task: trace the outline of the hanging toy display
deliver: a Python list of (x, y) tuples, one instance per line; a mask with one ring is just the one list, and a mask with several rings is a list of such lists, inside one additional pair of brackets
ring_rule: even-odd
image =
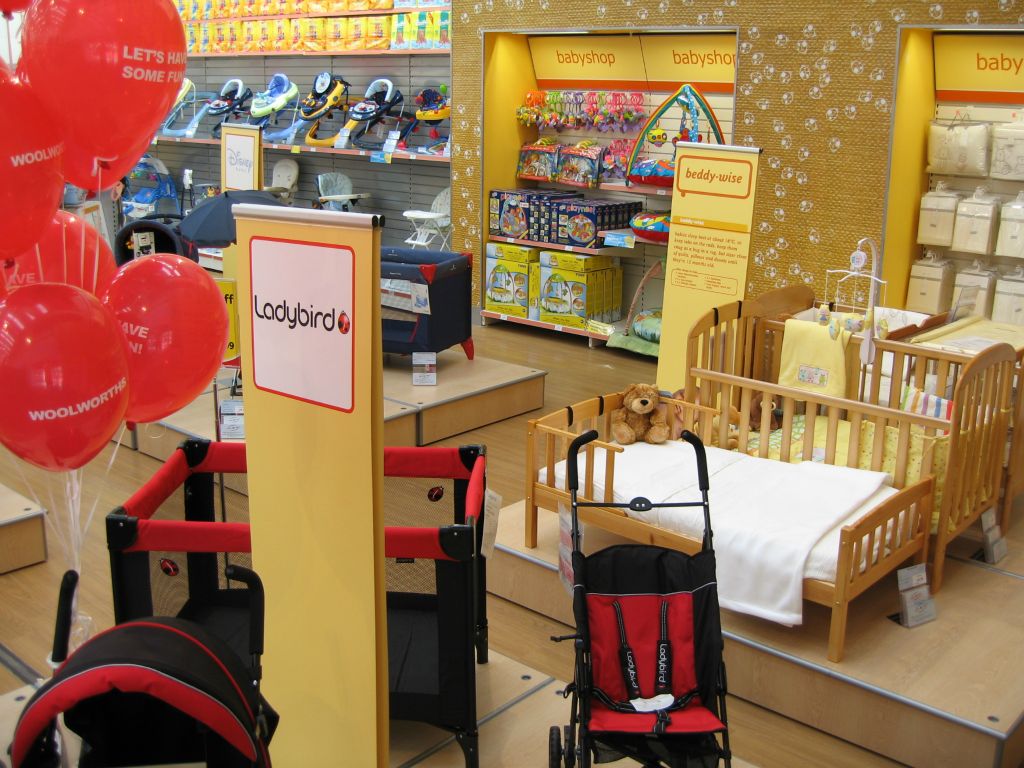
[(528, 91), (523, 105), (517, 108), (516, 119), (525, 126), (558, 131), (567, 130), (596, 130), (602, 132), (617, 131), (621, 132), (634, 131), (645, 118), (644, 106), (645, 94), (640, 92), (570, 91)]
[(680, 108), (682, 112), (677, 131), (671, 139), (673, 149), (677, 141), (699, 142), (705, 140), (700, 129), (700, 119), (703, 114), (707, 127), (707, 141), (713, 138), (716, 144), (724, 143), (723, 133), (714, 111), (697, 88), (689, 84), (684, 84), (666, 99), (641, 127), (639, 136), (635, 142), (627, 164), (626, 178), (630, 183), (666, 187), (671, 187), (674, 176), (674, 155), (667, 157), (641, 157), (641, 149), (648, 144), (657, 149), (669, 143), (669, 132), (660, 125), (670, 110)]
[(625, 180), (626, 175), (626, 168), (629, 155), (632, 149), (633, 142), (628, 139), (620, 138), (613, 140), (605, 149), (601, 165), (600, 182), (613, 182)]

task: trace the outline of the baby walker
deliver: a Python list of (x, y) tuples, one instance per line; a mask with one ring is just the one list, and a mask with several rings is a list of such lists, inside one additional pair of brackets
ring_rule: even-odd
[(241, 79), (233, 78), (228, 80), (222, 88), (219, 97), (212, 100), (207, 111), (209, 115), (223, 118), (212, 129), (213, 138), (219, 138), (222, 126), (231, 120), (239, 120), (248, 113), (249, 103), (253, 96), (252, 90), (246, 87)]
[(442, 154), (449, 140), (449, 136), (441, 136), (437, 128), (443, 121), (451, 118), (451, 108), (447, 85), (441, 84), (438, 89), (428, 88), (422, 90), (414, 99), (417, 106), (414, 123), (409, 133), (417, 132), (420, 123), (431, 126), (429, 134), (432, 143), (419, 148), (419, 152), (425, 154)]
[[(399, 125), (400, 135), (398, 140), (403, 140), (412, 127), (413, 121), (408, 122), (403, 129), (401, 125), (404, 113), (404, 97), (389, 79), (379, 78), (369, 84), (363, 100), (350, 107), (348, 114), (349, 119), (345, 126), (351, 133), (352, 143), (357, 147), (373, 150), (381, 149), (385, 140), (371, 141), (366, 139), (367, 132), (383, 123), (386, 118), (393, 117)], [(392, 110), (399, 108), (399, 115), (393, 115)]]
[[(209, 111), (211, 102), (217, 95), (211, 92), (198, 92), (193, 82), (189, 79), (185, 78), (175, 103), (161, 129), (161, 134), (170, 137), (180, 137), (193, 138), (200, 123)], [(183, 118), (189, 107), (192, 107), (192, 117), (184, 127), (174, 127), (176, 122)], [(196, 109), (201, 102), (202, 106)]]
[[(122, 195), (122, 213), (126, 218), (135, 219), (166, 212), (167, 205), (161, 206), (161, 202), (165, 200), (173, 204), (173, 213), (180, 215), (181, 211), (178, 193), (175, 183), (166, 166), (161, 160), (145, 153), (128, 176), (129, 188), (135, 186), (137, 182), (148, 182), (147, 186), (140, 186), (135, 193)], [(165, 210), (158, 210), (162, 206)]]
[(315, 79), (312, 90), (300, 104), (299, 112), (303, 120), (311, 124), (305, 138), (305, 144), (312, 146), (334, 147), (337, 137), (337, 132), (331, 135), (321, 136), (320, 131), (325, 121), (331, 119), (335, 110), (342, 112), (343, 118), (349, 107), (349, 90), (350, 84), (341, 77), (328, 72), (322, 72)]
[(253, 98), (250, 110), (251, 119), (250, 123), (254, 125), (265, 126), (279, 113), (289, 107), (298, 97), (298, 86), (294, 83), (283, 73), (276, 73), (271, 78), (265, 91), (257, 93)]

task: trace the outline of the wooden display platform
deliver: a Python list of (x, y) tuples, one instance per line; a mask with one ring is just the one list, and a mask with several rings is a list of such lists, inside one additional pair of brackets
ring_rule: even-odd
[(386, 400), (416, 409), (418, 424), (417, 445), (424, 445), (543, 407), (545, 371), (477, 356), (474, 360), (468, 360), (461, 349), (453, 348), (437, 354), (437, 386), (417, 386), (412, 384), (412, 364), (410, 356), (384, 355), (384, 395)]
[[(881, 582), (851, 606), (845, 660), (837, 665), (826, 660), (829, 611), (805, 601), (804, 625), (790, 628), (723, 610), (730, 693), (801, 722), (907, 764), (935, 766), (1019, 766), (1024, 759), (1024, 678), (1017, 673), (1017, 655), (1024, 642), (1024, 579), (1020, 573), (951, 555), (947, 564), (947, 578), (937, 600), (938, 620), (909, 630), (886, 617), (899, 610), (894, 577)], [(528, 551), (523, 545), (523, 502), (503, 508), (499, 523), (496, 549), (488, 564), (488, 587), (493, 593), (571, 625), (570, 598), (557, 577), (557, 515), (545, 512), (539, 518), (539, 548)], [(591, 552), (618, 541), (601, 531), (586, 530), (583, 547)], [(1011, 552), (1024, 550), (1021, 525), (1015, 525), (1008, 536)]]

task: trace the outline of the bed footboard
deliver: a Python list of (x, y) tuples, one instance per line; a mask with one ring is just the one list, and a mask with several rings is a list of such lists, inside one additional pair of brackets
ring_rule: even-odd
[(891, 497), (853, 524), (844, 526), (841, 533), (835, 584), (814, 580), (804, 580), (804, 595), (808, 599), (831, 608), (832, 613), (829, 636), (828, 659), (834, 662), (840, 662), (844, 653), (846, 625), (850, 602), (911, 557), (918, 563), (926, 562), (932, 506), (933, 478), (930, 476)]

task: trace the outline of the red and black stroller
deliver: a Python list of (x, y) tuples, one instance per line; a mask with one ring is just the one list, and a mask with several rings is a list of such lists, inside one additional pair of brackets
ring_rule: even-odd
[[(227, 768), (270, 768), (268, 746), (279, 719), (260, 694), (264, 615), (264, 591), (258, 576), (248, 568), (250, 550), (248, 524), (216, 521), (213, 502), (213, 473), (245, 471), (244, 446), (190, 441), (177, 450), (150, 481), (107, 519), (116, 625), (83, 644), (32, 697), (21, 715), (11, 749), (12, 767), (43, 768), (69, 764), (56, 724), (62, 714), (65, 727), (83, 739), (78, 766), (130, 766), (196, 763)], [(62, 586), (53, 659), (65, 659), (76, 573), (69, 571)], [(185, 519), (155, 519), (160, 506), (183, 484), (185, 491)]]
[[(684, 431), (683, 437), (695, 450), (702, 501), (657, 504), (641, 497), (621, 504), (578, 501), (577, 454), (581, 447), (599, 437), (593, 430), (577, 437), (569, 447), (567, 463), (568, 486), (571, 493), (575, 634), (551, 639), (575, 641), (575, 677), (564, 693), (572, 699), (570, 724), (563, 728), (552, 726), (549, 735), (549, 766), (584, 767), (628, 757), (645, 765), (673, 768), (713, 768), (723, 759), (727, 768), (731, 763), (726, 712), (726, 683), (708, 495), (709, 484), (704, 446), (696, 435)], [(648, 545), (618, 545), (585, 557), (581, 552), (578, 507), (616, 506), (642, 512), (658, 507), (703, 507), (705, 531), (701, 550), (693, 555)]]

